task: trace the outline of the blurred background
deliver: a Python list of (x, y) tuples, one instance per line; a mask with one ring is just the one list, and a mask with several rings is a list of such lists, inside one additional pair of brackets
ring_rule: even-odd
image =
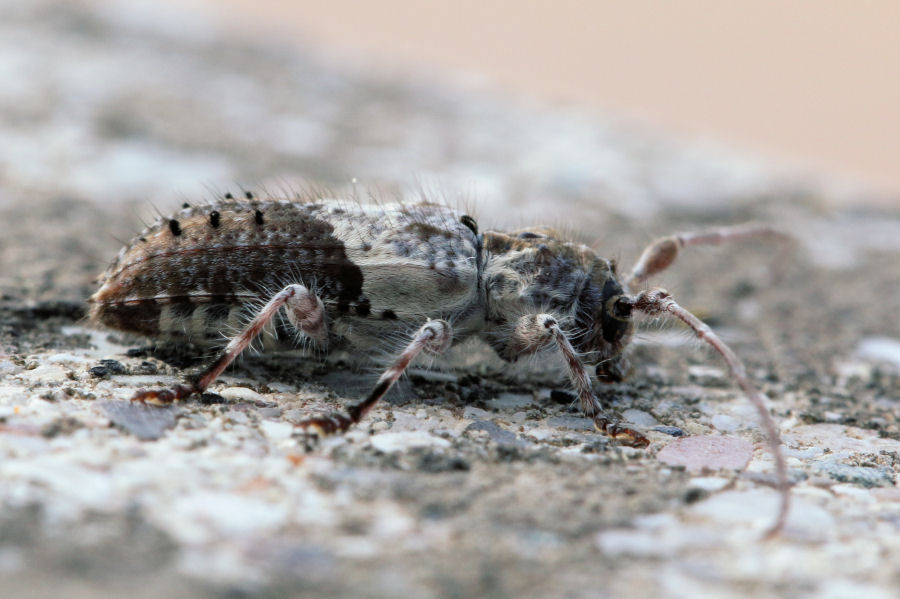
[(884, 0), (858, 4), (829, 0), (812, 3), (798, 0), (733, 3), (713, 0), (688, 0), (675, 3), (564, 0), (539, 2), (462, 0), (452, 3), (405, 0), (358, 1), (194, 0), (199, 6), (241, 30), (316, 43), (346, 58), (399, 69), (412, 68), (494, 86), (515, 95), (527, 94), (546, 102), (596, 106), (675, 133), (714, 138), (785, 161), (855, 180), (880, 193), (881, 200), (900, 195), (900, 28), (900, 3)]

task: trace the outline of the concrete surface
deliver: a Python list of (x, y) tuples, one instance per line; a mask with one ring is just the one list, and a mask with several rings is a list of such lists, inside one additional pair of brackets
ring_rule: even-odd
[[(897, 423), (900, 367), (900, 213), (865, 207), (866, 192), (795, 174), (714, 144), (672, 139), (602, 115), (543, 107), (442, 83), (438, 74), (382, 75), (262, 40), (236, 39), (187, 14), (157, 12), (146, 3), (4, 2), (0, 22), (0, 132), (0, 547), (0, 585), (4, 597), (191, 596), (544, 597), (894, 597), (900, 584), (900, 427)], [(189, 402), (170, 409), (138, 408), (126, 401), (136, 387), (178, 381), (192, 365), (147, 349), (146, 341), (87, 328), (83, 308), (94, 278), (155, 205), (165, 213), (182, 202), (240, 186), (279, 193), (306, 179), (342, 189), (362, 186), (382, 196), (423, 194), (475, 204), (482, 227), (553, 221), (626, 264), (657, 234), (751, 220), (774, 223), (798, 239), (791, 259), (757, 243), (691, 251), (659, 281), (731, 343), (766, 396), (784, 435), (795, 501), (785, 534), (769, 542), (759, 538), (776, 513), (771, 464), (750, 406), (729, 380), (720, 361), (669, 323), (644, 323), (630, 353), (636, 370), (628, 382), (597, 389), (611, 410), (651, 433), (647, 450), (617, 447), (595, 434), (566, 398), (562, 379), (525, 367), (504, 368), (479, 347), (457, 356), (457, 368), (438, 375), (418, 372), (358, 429), (310, 451), (294, 433), (292, 422), (355, 397), (376, 373), (352, 373), (286, 355), (249, 357), (213, 387), (226, 403)]]

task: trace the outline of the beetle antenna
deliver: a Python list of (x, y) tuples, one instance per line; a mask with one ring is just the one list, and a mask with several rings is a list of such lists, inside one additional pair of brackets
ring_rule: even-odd
[(640, 292), (635, 298), (635, 308), (649, 315), (670, 315), (680, 320), (693, 330), (697, 337), (710, 345), (721, 355), (728, 365), (732, 375), (751, 402), (758, 414), (765, 433), (770, 450), (774, 457), (781, 500), (777, 519), (765, 535), (768, 539), (781, 531), (785, 524), (790, 504), (790, 487), (785, 459), (782, 451), (780, 435), (775, 423), (766, 407), (764, 398), (760, 391), (756, 389), (747, 376), (744, 365), (734, 352), (702, 321), (672, 299), (667, 291), (657, 288)]

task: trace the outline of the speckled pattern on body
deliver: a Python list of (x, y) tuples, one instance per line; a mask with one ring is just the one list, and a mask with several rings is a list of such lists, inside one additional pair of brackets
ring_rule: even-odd
[(274, 294), (293, 282), (303, 284), (321, 298), (335, 326), (335, 341), (349, 335), (358, 347), (366, 347), (384, 335), (383, 329), (413, 322), (417, 326), (426, 318), (444, 316), (458, 321), (478, 305), (475, 233), (460, 221), (460, 214), (439, 205), (391, 205), (327, 199), (259, 200), (249, 197), (238, 201), (230, 197), (204, 205), (187, 207), (149, 227), (124, 248), (104, 276), (102, 285), (92, 298), (92, 319), (105, 326), (146, 335), (190, 340), (202, 344), (208, 340), (221, 341), (224, 333), (236, 330)]

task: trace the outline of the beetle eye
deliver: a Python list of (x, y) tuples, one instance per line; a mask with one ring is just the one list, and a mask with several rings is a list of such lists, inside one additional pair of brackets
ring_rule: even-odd
[(630, 298), (623, 296), (619, 296), (613, 305), (613, 312), (616, 317), (625, 319), (631, 316), (633, 307), (633, 302)]

